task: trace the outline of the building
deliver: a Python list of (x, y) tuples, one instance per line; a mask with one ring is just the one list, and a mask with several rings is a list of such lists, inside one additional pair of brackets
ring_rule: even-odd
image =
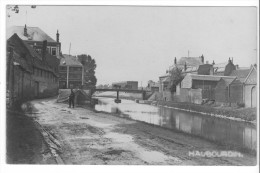
[[(181, 87), (179, 92), (177, 93), (176, 91), (176, 95), (180, 96), (182, 101), (186, 101), (196, 103), (201, 103), (203, 99), (210, 100), (215, 100), (215, 89), (217, 85), (221, 78), (226, 79), (234, 79), (237, 77), (229, 76), (221, 76), (203, 75), (189, 74), (185, 76), (180, 85)], [(196, 96), (196, 100), (195, 98)]]
[(84, 82), (84, 66), (79, 62), (75, 56), (74, 56), (63, 54), (60, 59), (59, 72), (60, 77), (59, 80), (59, 87), (60, 89), (71, 88), (80, 88), (83, 86)]
[(159, 82), (155, 82), (151, 80), (148, 81), (147, 90), (154, 92), (157, 91), (159, 91)]
[(229, 58), (228, 62), (220, 63), (217, 64), (213, 63), (213, 68), (214, 70), (213, 75), (222, 76), (229, 76), (234, 69), (235, 71), (238, 67), (238, 66), (233, 64), (233, 57), (232, 60)]
[[(163, 100), (167, 101), (171, 101), (172, 99), (172, 94), (168, 86), (169, 85), (171, 80), (170, 79), (171, 71), (172, 71), (177, 68), (180, 70), (182, 75), (185, 76), (188, 74), (197, 74), (199, 66), (203, 64), (204, 64), (204, 55), (197, 57), (181, 57), (177, 62), (177, 58), (175, 56), (174, 63), (171, 67), (170, 65), (169, 69), (165, 72), (167, 73), (159, 77), (159, 92), (161, 93), (162, 97)], [(180, 85), (178, 85), (177, 87), (176, 85), (176, 90), (180, 90)], [(175, 94), (174, 92), (173, 94)]]
[(36, 50), (24, 41), (16, 34), (15, 34), (7, 40), (7, 91), (9, 95), (10, 104), (12, 105), (18, 102), (29, 100), (35, 98), (41, 98), (53, 96), (58, 94), (58, 72), (57, 72), (59, 61), (57, 58), (51, 55), (47, 51), (47, 42), (43, 40), (41, 53), (34, 51)]
[(240, 82), (235, 80), (237, 80), (236, 76), (235, 78), (221, 78), (217, 84), (215, 90), (215, 102), (218, 104), (228, 104), (235, 101), (240, 101), (236, 98), (234, 98), (234, 96), (238, 96), (239, 97), (240, 92), (236, 93), (238, 94), (233, 93), (234, 90), (232, 90), (231, 92), (230, 87), (233, 82)]
[(41, 54), (43, 41), (47, 40), (47, 51), (49, 54), (58, 58), (61, 52), (61, 44), (59, 41), (59, 34), (57, 30), (56, 36), (56, 40), (53, 39), (47, 34), (39, 28), (37, 27), (27, 27), (26, 24), (23, 28), (23, 26), (13, 26), (7, 29), (7, 38), (9, 38), (14, 34), (16, 33), (20, 38), (21, 39), (34, 49), (37, 53)]
[(123, 82), (118, 82), (112, 83), (112, 88), (128, 89), (133, 90), (138, 90), (138, 81), (121, 81)]
[(251, 67), (247, 69), (241, 69), (233, 70), (230, 75), (231, 76), (235, 76), (238, 78), (239, 82), (233, 83), (231, 86), (231, 92), (233, 91), (235, 99), (237, 100), (237, 103), (244, 103), (245, 107), (256, 107), (257, 105), (257, 70), (255, 65), (251, 65)]

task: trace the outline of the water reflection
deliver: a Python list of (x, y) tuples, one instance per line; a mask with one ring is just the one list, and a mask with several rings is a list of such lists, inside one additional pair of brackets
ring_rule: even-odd
[(95, 107), (96, 110), (114, 113), (117, 113), (118, 116), (132, 119), (160, 126), (171, 129), (175, 129), (184, 132), (200, 136), (218, 142), (234, 146), (238, 146), (243, 148), (247, 148), (252, 150), (256, 150), (256, 141), (257, 143), (256, 134), (256, 128), (253, 124), (241, 122), (202, 115), (200, 114), (181, 111), (169, 108), (152, 106), (150, 105), (138, 104), (133, 101), (127, 100), (122, 100), (122, 104), (115, 104), (113, 99), (107, 98), (99, 98), (99, 102)]

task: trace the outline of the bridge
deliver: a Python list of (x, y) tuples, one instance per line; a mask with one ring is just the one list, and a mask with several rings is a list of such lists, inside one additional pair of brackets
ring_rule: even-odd
[(144, 90), (138, 90), (122, 89), (91, 89), (92, 93), (96, 92), (97, 91), (105, 92), (106, 91), (112, 91), (117, 92), (117, 98), (115, 100), (116, 103), (121, 103), (121, 100), (119, 98), (119, 92), (135, 93), (141, 93), (142, 95), (142, 99), (144, 100), (146, 95), (146, 91)]

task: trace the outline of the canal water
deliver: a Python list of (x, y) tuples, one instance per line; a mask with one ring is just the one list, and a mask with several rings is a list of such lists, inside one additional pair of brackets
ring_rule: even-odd
[(155, 106), (143, 104), (138, 104), (131, 100), (122, 100), (122, 103), (118, 104), (114, 103), (114, 99), (110, 98), (102, 98), (98, 97), (98, 104), (94, 106), (97, 111), (102, 111), (112, 113), (116, 113), (116, 115), (124, 118), (128, 118), (140, 121), (170, 129), (172, 129), (199, 136), (219, 143), (237, 147), (244, 148), (256, 151), (257, 143), (257, 139), (256, 128), (254, 124), (245, 122), (242, 122), (205, 115), (178, 110), (172, 108), (168, 108), (160, 106)]

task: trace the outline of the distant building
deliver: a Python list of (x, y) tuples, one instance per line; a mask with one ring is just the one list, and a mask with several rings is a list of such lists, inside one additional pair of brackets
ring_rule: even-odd
[(229, 58), (228, 62), (221, 63), (215, 64), (213, 66), (214, 72), (213, 70), (213, 75), (222, 76), (229, 76), (234, 69), (235, 71), (238, 67), (237, 66), (233, 64), (233, 58), (232, 60)]
[[(171, 67), (170, 65), (169, 69), (165, 72), (167, 73), (159, 77), (159, 92), (162, 93), (163, 100), (168, 101), (172, 100), (172, 94), (168, 86), (170, 82), (170, 72), (176, 68), (178, 68), (181, 72), (183, 76), (186, 76), (188, 74), (197, 74), (199, 67), (199, 66), (204, 64), (204, 55), (197, 57), (181, 57), (177, 62), (177, 58), (175, 56), (174, 63)], [(176, 85), (176, 90), (180, 91), (180, 83), (177, 87)]]
[(174, 64), (173, 65), (169, 67), (169, 71), (170, 71), (175, 68), (177, 68), (181, 70), (184, 76), (185, 75), (189, 73), (193, 74), (197, 74), (197, 73), (199, 66), (204, 64), (204, 56), (202, 55), (203, 56), (195, 57), (181, 57), (177, 62), (176, 56), (174, 60)]
[(37, 53), (41, 54), (43, 41), (47, 40), (47, 52), (53, 56), (59, 57), (61, 49), (61, 44), (59, 41), (59, 34), (57, 30), (56, 36), (56, 40), (53, 39), (38, 27), (27, 27), (26, 24), (23, 28), (23, 26), (13, 26), (7, 29), (7, 38), (9, 38), (14, 34), (16, 33), (19, 37), (21, 39), (34, 49)]
[(83, 86), (84, 82), (84, 69), (83, 65), (79, 62), (75, 56), (74, 56), (63, 54), (61, 57), (60, 61), (59, 70), (60, 77), (59, 80), (59, 88), (63, 89), (68, 88), (80, 88)]
[(159, 82), (155, 82), (151, 80), (148, 81), (147, 90), (154, 92), (157, 91), (159, 91)]
[(116, 88), (127, 89), (134, 90), (138, 90), (138, 81), (121, 81), (123, 82), (118, 82), (112, 83), (112, 88)]
[(58, 92), (58, 69), (59, 59), (49, 54), (46, 50), (47, 44), (45, 40), (40, 44), (42, 45), (41, 52), (37, 52), (26, 42), (20, 39), (20, 38), (16, 33), (7, 40), (7, 91), (9, 92), (9, 96), (12, 103), (23, 101), (35, 98), (40, 98), (52, 96), (56, 95)]

